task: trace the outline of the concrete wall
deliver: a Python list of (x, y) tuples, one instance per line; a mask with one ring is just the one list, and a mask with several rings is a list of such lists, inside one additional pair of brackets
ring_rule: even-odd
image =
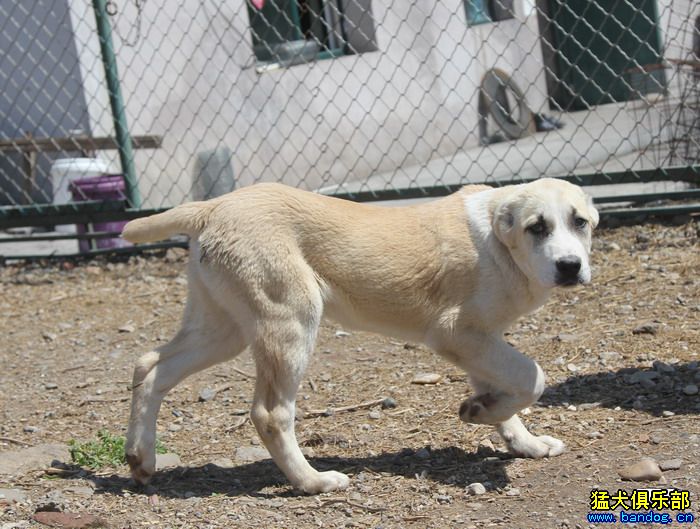
[[(394, 2), (372, 1), (378, 51), (320, 61), (261, 74), (256, 73), (246, 10), (237, 2), (224, 2), (218, 9), (215, 2), (155, 0), (144, 2), (142, 16), (127, 2), (115, 22), (115, 41), (130, 127), (134, 134), (162, 134), (165, 146), (156, 152), (138, 152), (136, 163), (142, 179), (141, 190), (147, 205), (175, 204), (189, 198), (197, 153), (225, 146), (232, 149), (234, 172), (239, 186), (262, 180), (282, 180), (291, 185), (309, 188), (358, 179), (450, 154), (477, 143), (476, 89), (485, 70), (497, 66), (511, 73), (524, 91), (533, 110), (543, 108), (546, 94), (536, 20), (529, 0), (515, 2), (516, 19), (468, 28), (462, 0)], [(112, 129), (102, 77), (91, 7), (75, 0), (71, 5), (92, 127), (101, 134), (110, 134)]]

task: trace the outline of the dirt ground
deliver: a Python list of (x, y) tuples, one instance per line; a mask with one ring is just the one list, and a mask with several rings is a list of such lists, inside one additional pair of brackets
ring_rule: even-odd
[[(557, 293), (543, 309), (521, 320), (506, 338), (541, 363), (548, 377), (548, 390), (522, 419), (536, 433), (553, 435), (567, 442), (568, 450), (559, 457), (540, 461), (509, 458), (491, 427), (461, 424), (456, 412), (470, 389), (463, 373), (420, 346), (350, 330), (347, 336), (331, 323), (324, 326), (313, 361), (298, 396), (297, 435), (315, 468), (340, 470), (352, 476), (349, 490), (312, 497), (295, 494), (270, 459), (259, 460), (258, 436), (246, 415), (252, 398), (254, 368), (249, 354), (190, 378), (167, 395), (157, 426), (162, 443), (182, 459), (179, 467), (159, 471), (149, 490), (135, 488), (124, 466), (93, 471), (75, 469), (57, 475), (38, 470), (0, 479), (0, 487), (20, 490), (26, 497), (18, 503), (0, 501), (0, 528), (40, 526), (31, 517), (48, 496), (66, 511), (96, 514), (111, 528), (341, 527), (592, 528), (586, 519), (592, 489), (632, 491), (636, 487), (668, 487), (690, 491), (690, 511), (700, 516), (700, 395), (692, 393), (692, 385), (700, 385), (700, 225), (692, 222), (679, 226), (649, 225), (598, 231), (594, 240), (594, 284)], [(94, 438), (100, 429), (123, 435), (127, 423), (130, 375), (136, 357), (170, 338), (178, 324), (185, 296), (184, 251), (170, 250), (164, 258), (133, 257), (127, 262), (94, 262), (77, 266), (10, 266), (0, 269), (0, 458), (27, 446)], [(660, 484), (622, 482), (617, 470), (645, 456), (661, 461), (680, 457), (680, 469), (664, 471)], [(395, 409), (376, 407), (312, 416), (314, 411), (353, 405), (385, 397), (395, 399)], [(418, 385), (410, 383), (418, 373), (436, 373), (443, 378), (438, 384)], [(486, 494), (470, 496), (465, 488), (476, 481), (486, 486)], [(218, 390), (213, 399), (198, 399), (204, 388)]]

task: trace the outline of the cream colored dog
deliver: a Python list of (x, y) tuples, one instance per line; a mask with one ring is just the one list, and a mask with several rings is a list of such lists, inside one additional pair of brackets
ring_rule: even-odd
[(589, 255), (592, 229), (598, 223), (598, 213), (582, 189), (561, 180), (541, 179), (531, 183), (500, 188), (469, 186), (443, 199), (408, 207), (383, 207), (353, 203), (276, 184), (258, 184), (209, 201), (188, 203), (161, 214), (129, 222), (122, 236), (133, 243), (160, 240), (178, 233), (190, 234), (189, 294), (181, 329), (171, 342), (141, 357), (134, 372), (132, 408), (126, 450), (133, 477), (145, 484), (154, 472), (156, 419), (163, 396), (185, 377), (251, 349), (258, 370), (251, 418), (268, 451), (293, 485), (310, 494), (346, 488), (350, 478), (335, 471), (319, 472), (310, 466), (299, 449), (294, 433), (295, 397), (324, 315), (349, 327), (379, 332), (410, 341), (422, 342), (469, 373), (476, 394), (463, 403), (458, 413), (464, 422), (494, 424), (514, 455), (536, 458), (559, 455), (565, 446), (553, 437), (531, 435), (515, 413), (537, 401), (545, 386), (544, 374), (538, 364), (503, 341), (504, 330), (518, 318), (542, 305), (553, 288), (590, 281)]

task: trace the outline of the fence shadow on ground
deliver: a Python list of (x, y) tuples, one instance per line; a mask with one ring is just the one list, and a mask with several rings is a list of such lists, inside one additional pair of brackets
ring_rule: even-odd
[(564, 404), (583, 405), (594, 407), (633, 409), (655, 416), (661, 416), (664, 411), (672, 412), (677, 415), (700, 415), (700, 395), (687, 395), (683, 390), (689, 386), (700, 386), (700, 380), (695, 378), (700, 371), (695, 363), (684, 363), (671, 366), (664, 364), (659, 364), (658, 368), (639, 369), (635, 368), (623, 368), (616, 371), (608, 371), (572, 376), (561, 383), (548, 387), (538, 403), (545, 405), (560, 406)]
[[(232, 496), (249, 496), (265, 498), (290, 497), (300, 495), (291, 486), (271, 459), (226, 468), (211, 464), (193, 467), (180, 467), (157, 472), (148, 487), (137, 486), (129, 477), (120, 475), (104, 476), (82, 472), (75, 475), (75, 479), (85, 479), (94, 483), (96, 493), (122, 495), (125, 490), (174, 498), (205, 497), (217, 494)], [(417, 456), (415, 451), (410, 449), (364, 457), (349, 458), (339, 457), (309, 457), (311, 465), (320, 471), (335, 470), (347, 473), (356, 484), (374, 477), (379, 473), (390, 476), (418, 477), (422, 480), (455, 485), (462, 487), (478, 480), (490, 489), (501, 488), (510, 482), (505, 471), (510, 458), (507, 454), (488, 451), (468, 452), (456, 447), (428, 450), (430, 457), (423, 459)], [(269, 494), (261, 492), (268, 486), (287, 485), (287, 489), (277, 494)]]

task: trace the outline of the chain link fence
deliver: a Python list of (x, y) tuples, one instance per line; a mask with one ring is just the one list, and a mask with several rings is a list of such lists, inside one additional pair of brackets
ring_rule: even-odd
[[(694, 200), (700, 159), (700, 6), (692, 0), (453, 0), (437, 2), (423, 0), (99, 0), (91, 2), (62, 0), (0, 1), (0, 227), (79, 221), (87, 212), (110, 211), (134, 215), (216, 195), (261, 181), (277, 181), (301, 188), (362, 200), (440, 195), (468, 183), (503, 184), (554, 175), (605, 188), (591, 188), (601, 202), (668, 198)], [(86, 193), (70, 182), (77, 171), (60, 170), (66, 159), (97, 158), (78, 168), (77, 175), (122, 174), (126, 184), (102, 195)]]

